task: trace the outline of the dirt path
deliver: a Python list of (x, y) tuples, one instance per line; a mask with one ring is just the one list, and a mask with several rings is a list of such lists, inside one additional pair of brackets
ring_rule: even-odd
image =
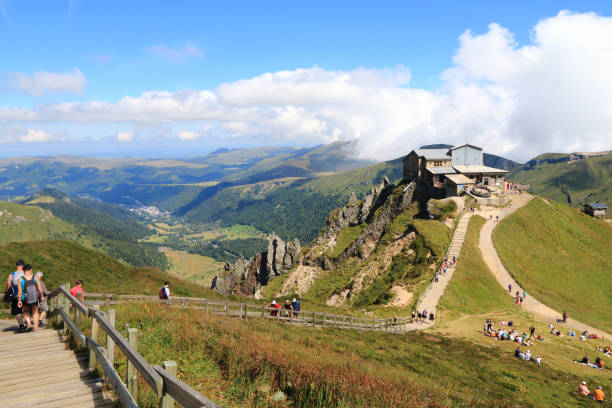
[[(494, 229), (497, 225), (496, 218), (498, 215), (501, 220), (527, 204), (534, 197), (529, 194), (514, 195), (510, 207), (498, 208), (486, 208), (476, 213), (484, 217), (486, 221), (480, 233), (479, 241), (479, 245), (484, 261), (499, 283), (506, 292), (511, 298), (518, 290), (521, 294), (524, 289), (514, 280), (501, 261), (493, 244), (492, 235)], [(528, 292), (522, 306), (525, 310), (531, 312), (544, 321), (556, 323), (561, 317), (561, 313), (550, 308), (537, 300)], [(581, 333), (585, 330), (596, 333), (607, 338), (612, 338), (610, 334), (580, 322), (573, 319), (568, 319), (564, 326), (569, 327)], [(512, 284), (512, 292), (508, 292), (508, 285)]]

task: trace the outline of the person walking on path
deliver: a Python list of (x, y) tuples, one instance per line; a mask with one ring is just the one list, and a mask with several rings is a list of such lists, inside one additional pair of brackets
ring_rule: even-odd
[(566, 312), (567, 311), (564, 311), (562, 317), (562, 319), (563, 323), (567, 323), (567, 320), (568, 316)]
[(511, 293), (512, 291), (512, 284), (510, 284), (512, 283), (508, 284), (508, 292)]
[(24, 273), (23, 271), (24, 263), (23, 259), (19, 259), (16, 263), (16, 270), (8, 275), (6, 286), (7, 290), (11, 288), (13, 296), (11, 303), (11, 315), (15, 316), (16, 320), (18, 324), (18, 330), (23, 331), (27, 328), (23, 321), (22, 309), (18, 305), (19, 300), (18, 295), (18, 286), (22, 277)]
[(170, 305), (170, 295), (169, 282), (165, 280), (164, 285), (164, 286), (160, 289), (159, 298), (165, 301), (163, 303), (165, 305)]
[(18, 288), (18, 306), (23, 309), (23, 313), (25, 318), (27, 331), (31, 330), (33, 325), (33, 331), (38, 331), (39, 321), (38, 303), (39, 297), (44, 301), (45, 299), (40, 282), (37, 282), (35, 277), (32, 272), (32, 267), (27, 264), (24, 267), (24, 276), (22, 276)]
[(81, 297), (81, 302), (84, 303), (85, 301), (85, 293), (82, 287), (83, 282), (79, 279), (75, 282), (75, 286), (70, 289), (70, 294), (78, 300), (79, 296)]
[(43, 326), (45, 325), (44, 321), (49, 310), (46, 298), (47, 298), (50, 293), (47, 289), (43, 280), (43, 273), (39, 270), (35, 275), (36, 280), (40, 285), (42, 289), (41, 295), (38, 306), (40, 314), (39, 322), (39, 326)]

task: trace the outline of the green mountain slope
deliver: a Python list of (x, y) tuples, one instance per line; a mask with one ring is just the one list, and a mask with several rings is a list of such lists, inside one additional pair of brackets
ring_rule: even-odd
[(69, 223), (53, 215), (50, 211), (34, 206), (25, 206), (9, 202), (0, 202), (0, 246), (12, 242), (16, 242), (60, 238), (67, 238), (75, 234), (76, 228)]
[(610, 276), (612, 261), (612, 227), (604, 222), (590, 217), (566, 205), (536, 198), (503, 221), (494, 231), (494, 242), (501, 259), (508, 270), (526, 290), (547, 305), (559, 311), (566, 310), (570, 316), (610, 332), (612, 328), (612, 315), (609, 310), (612, 303), (612, 283)]
[(512, 180), (522, 184), (531, 184), (530, 191), (538, 195), (577, 206), (591, 202), (602, 202), (612, 207), (612, 151), (606, 155), (569, 162), (569, 154), (548, 154), (539, 156), (531, 160), (521, 167), (517, 168), (510, 172), (509, 176)]
[(32, 264), (34, 271), (43, 271), (47, 287), (51, 290), (61, 284), (68, 282), (72, 283), (77, 279), (83, 279), (85, 290), (89, 292), (106, 293), (141, 294), (156, 295), (165, 280), (171, 281), (172, 290), (175, 295), (194, 296), (202, 296), (211, 295), (210, 291), (200, 286), (177, 279), (154, 268), (130, 267), (100, 252), (69, 241), (51, 240), (13, 243), (0, 247), (0, 268), (5, 271), (13, 271), (16, 259), (22, 259), (26, 262)]
[[(60, 236), (95, 248), (135, 266), (154, 266), (165, 270), (168, 265), (167, 258), (154, 247), (138, 241), (150, 234), (150, 230), (138, 221), (136, 217), (129, 212), (118, 207), (107, 204), (76, 198), (71, 198), (55, 190), (47, 189), (25, 200), (25, 208), (36, 208), (40, 207), (52, 213), (55, 217), (71, 225), (71, 231)], [(54, 238), (58, 235), (51, 235), (40, 238)], [(26, 241), (25, 237), (14, 241)]]

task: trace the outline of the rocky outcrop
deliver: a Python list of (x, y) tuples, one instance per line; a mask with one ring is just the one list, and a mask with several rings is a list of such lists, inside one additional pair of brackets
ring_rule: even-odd
[(350, 244), (340, 257), (342, 259), (353, 256), (356, 256), (362, 259), (366, 259), (370, 254), (393, 220), (413, 203), (414, 184), (408, 186), (404, 188), (387, 184), (379, 194), (366, 221), (368, 225), (358, 238)]
[(232, 265), (226, 264), (224, 270), (216, 275), (212, 283), (212, 288), (225, 295), (233, 294), (237, 295), (250, 296), (254, 295), (274, 277), (286, 274), (295, 266), (301, 264), (302, 260), (301, 247), (299, 240), (297, 238), (292, 241), (285, 243), (280, 237), (273, 233), (268, 238), (268, 251), (256, 255), (252, 258), (248, 260), (243, 258), (239, 259)]

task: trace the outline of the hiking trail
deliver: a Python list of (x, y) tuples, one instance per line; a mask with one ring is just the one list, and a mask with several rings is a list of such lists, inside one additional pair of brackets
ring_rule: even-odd
[[(483, 259), (491, 272), (507, 294), (511, 297), (518, 291), (522, 293), (524, 289), (517, 283), (504, 266), (494, 246), (492, 238), (493, 230), (498, 224), (495, 217), (499, 216), (500, 221), (517, 210), (528, 204), (529, 201), (535, 197), (530, 194), (524, 193), (522, 194), (513, 196), (510, 206), (502, 208), (495, 208), (478, 211), (475, 212), (484, 217), (486, 221), (481, 230), (479, 240), (479, 246)], [(557, 323), (563, 314), (545, 305), (536, 299), (527, 290), (527, 295), (523, 302), (522, 307), (544, 321), (549, 322)], [(564, 326), (571, 328), (580, 333), (586, 330), (591, 333), (597, 333), (608, 338), (612, 338), (612, 336), (604, 331), (593, 327), (568, 317), (567, 323), (563, 323)], [(512, 284), (512, 293), (507, 291), (508, 284)]]
[(94, 376), (88, 368), (87, 355), (80, 356), (68, 348), (61, 330), (41, 329), (37, 332), (17, 333), (15, 321), (0, 320), (0, 391), (3, 408), (18, 408), (36, 406), (51, 408), (76, 407), (80, 408), (99, 407), (114, 407), (116, 403), (112, 399), (106, 398), (103, 392), (104, 381)]

